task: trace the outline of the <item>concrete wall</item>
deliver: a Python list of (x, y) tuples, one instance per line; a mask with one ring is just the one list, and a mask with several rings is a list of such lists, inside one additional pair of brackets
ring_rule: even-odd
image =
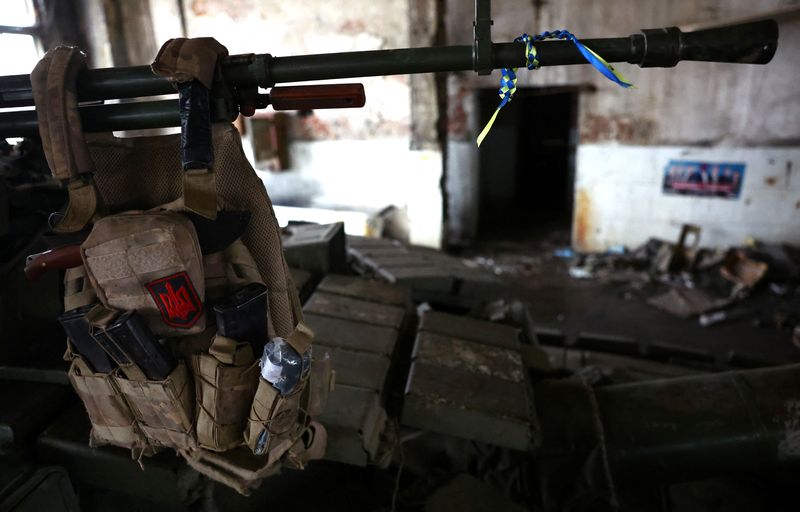
[[(719, 245), (740, 242), (743, 236), (798, 242), (800, 227), (789, 209), (798, 203), (796, 180), (782, 178), (781, 164), (796, 163), (800, 139), (800, 0), (558, 0), (493, 0), (493, 40), (510, 41), (522, 32), (534, 33), (564, 27), (582, 38), (627, 35), (642, 28), (728, 21), (782, 10), (779, 52), (768, 67), (683, 62), (673, 69), (644, 69), (623, 64), (617, 66), (638, 88), (621, 90), (587, 65), (519, 72), (519, 86), (580, 86), (578, 152), (576, 175), (576, 214), (573, 225), (574, 244), (582, 250), (600, 250), (619, 243), (635, 245), (651, 234), (670, 237), (682, 221), (707, 222), (707, 242)], [(290, 117), (292, 170), (281, 173), (260, 173), (277, 204), (373, 212), (391, 203), (408, 210), (414, 242), (439, 245), (443, 211), (442, 192), (448, 198), (447, 241), (467, 244), (477, 232), (478, 152), (473, 139), (484, 122), (474, 111), (474, 90), (478, 87), (497, 88), (499, 72), (485, 78), (467, 71), (446, 76), (446, 145), (444, 154), (434, 125), (441, 105), (430, 76), (416, 81), (404, 76), (363, 79), (367, 94), (366, 109), (318, 111), (311, 117)], [(324, 0), (183, 0), (183, 20), (176, 0), (87, 1), (97, 14), (85, 16), (88, 21), (120, 11), (138, 12), (153, 25), (146, 30), (128, 30), (130, 23), (105, 38), (128, 42), (147, 35), (158, 42), (142, 41), (120, 64), (150, 61), (140, 49), (177, 35), (215, 36), (234, 53), (269, 52), (276, 56), (403, 47), (438, 43), (471, 44), (473, 2), (460, 0), (345, 0), (337, 3)], [(660, 181), (667, 160), (685, 154), (713, 160), (736, 154), (749, 166), (740, 200), (661, 196)], [(114, 52), (97, 44), (96, 64), (107, 65)], [(436, 32), (436, 9), (443, 8), (446, 14), (444, 35)], [(738, 218), (739, 229), (731, 229), (727, 219)], [(776, 214), (772, 202), (782, 200), (781, 213)], [(764, 179), (776, 183), (760, 193)], [(107, 32), (120, 27), (106, 19)], [(693, 218), (689, 212), (703, 212), (704, 219)], [(439, 188), (444, 166), (444, 190)]]
[[(414, 151), (410, 149), (412, 117), (409, 76), (392, 76), (355, 80), (363, 83), (367, 94), (366, 107), (362, 109), (318, 111), (308, 118), (290, 117), (290, 170), (282, 173), (261, 172), (274, 203), (341, 210), (376, 211), (391, 204), (407, 209), (411, 222), (411, 239), (416, 243), (438, 246), (440, 242), (442, 202), (439, 186), (442, 166), (441, 152), (429, 146), (424, 150)], [(409, 46), (409, 0), (362, 1), (296, 0), (292, 2), (280, 0), (190, 0), (184, 2), (188, 36), (213, 36), (228, 47), (231, 53), (270, 53), (275, 56), (396, 48)]]
[[(701, 245), (722, 246), (743, 243), (749, 236), (770, 243), (789, 242), (800, 245), (800, 174), (794, 162), (800, 162), (800, 149), (769, 147), (727, 147), (707, 148), (683, 146), (659, 146), (584, 144), (578, 150), (578, 174), (576, 182), (576, 203), (572, 237), (581, 248), (601, 249), (618, 244), (634, 247), (651, 236), (671, 240), (676, 239), (684, 222), (702, 226)], [(706, 198), (666, 195), (661, 192), (664, 170), (670, 160), (726, 162), (745, 162), (747, 166), (739, 199)]]
[[(519, 86), (567, 85), (590, 85), (597, 91), (582, 93), (579, 108), (579, 144), (576, 175), (576, 211), (590, 217), (582, 226), (576, 213), (573, 225), (573, 242), (581, 250), (601, 250), (618, 243), (637, 245), (652, 233), (672, 238), (680, 222), (691, 220), (707, 226), (705, 243), (716, 245), (740, 243), (745, 235), (776, 241), (800, 242), (800, 210), (792, 211), (799, 200), (796, 180), (781, 181), (787, 161), (796, 163), (800, 146), (800, 22), (796, 13), (782, 16), (779, 49), (774, 61), (768, 66), (731, 65), (683, 62), (673, 69), (643, 69), (623, 63), (617, 66), (637, 88), (623, 91), (587, 65), (519, 71)], [(493, 40), (509, 41), (523, 32), (533, 33), (566, 27), (580, 38), (627, 35), (643, 28), (727, 21), (800, 6), (798, 0), (675, 0), (668, 2), (656, 0), (563, 0), (556, 2), (493, 1)], [(739, 200), (663, 197), (660, 191), (664, 166), (670, 158), (686, 154), (717, 161), (730, 161), (733, 154), (748, 164), (745, 187)], [(486, 78), (462, 72), (449, 80), (449, 131), (451, 156), (447, 170), (448, 187), (456, 190), (475, 179), (465, 174), (477, 166), (464, 163), (475, 157), (474, 140), (476, 129), (469, 91), (475, 87), (497, 87), (498, 73)], [(467, 21), (472, 17), (470, 2), (447, 1), (448, 38), (451, 44), (470, 44), (471, 35)], [(468, 241), (475, 211), (469, 199), (453, 196), (448, 206), (451, 217), (449, 239)], [(763, 181), (773, 175), (779, 176), (776, 186), (763, 189)], [(726, 221), (737, 218), (738, 228), (727, 227)], [(773, 201), (783, 201), (776, 213)]]

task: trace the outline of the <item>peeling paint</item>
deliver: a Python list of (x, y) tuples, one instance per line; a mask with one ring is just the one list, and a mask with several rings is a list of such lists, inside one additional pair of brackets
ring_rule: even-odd
[(452, 77), (448, 84), (449, 93), (447, 123), (447, 131), (450, 138), (454, 140), (466, 139), (470, 137), (469, 122), (469, 118), (467, 104), (471, 97), (471, 91), (463, 79)]
[(346, 121), (339, 123), (333, 123), (323, 120), (315, 115), (310, 115), (306, 116), (293, 116), (289, 124), (290, 128), (290, 136), (292, 140), (315, 140), (332, 138), (336, 128), (342, 128), (346, 125)]
[[(800, 244), (800, 232), (797, 228), (797, 202), (800, 198), (800, 180), (795, 178), (788, 189), (785, 184), (784, 167), (787, 160), (797, 161), (800, 150), (779, 148), (736, 148), (690, 149), (686, 159), (714, 162), (741, 162), (747, 166), (740, 200), (720, 202), (703, 198), (685, 197), (663, 194), (664, 169), (671, 160), (679, 156), (686, 148), (653, 146), (625, 146), (614, 144), (583, 144), (577, 149), (575, 211), (573, 221), (573, 239), (578, 249), (602, 251), (614, 245), (637, 247), (652, 237), (671, 239), (677, 235), (677, 227), (684, 223), (701, 223), (703, 228), (703, 246), (722, 248), (739, 244), (749, 236), (767, 243)], [(777, 179), (775, 186), (766, 186), (765, 179), (771, 176)], [(768, 158), (774, 158), (778, 164), (771, 168), (767, 165)]]
[(631, 144), (644, 144), (652, 141), (654, 133), (654, 124), (652, 120), (627, 116), (607, 116), (587, 114), (582, 117), (580, 129), (581, 141), (587, 143), (614, 141)]
[(367, 32), (368, 26), (365, 20), (355, 19), (349, 19), (340, 24), (339, 28), (339, 32), (347, 34), (353, 34), (357, 35), (363, 32)]
[(574, 245), (579, 249), (587, 248), (591, 245), (589, 239), (592, 227), (592, 204), (591, 197), (588, 191), (582, 188), (577, 191), (575, 203), (574, 236)]
[(208, 3), (204, 0), (195, 0), (191, 5), (191, 9), (192, 13), (196, 16), (205, 16), (208, 12)]

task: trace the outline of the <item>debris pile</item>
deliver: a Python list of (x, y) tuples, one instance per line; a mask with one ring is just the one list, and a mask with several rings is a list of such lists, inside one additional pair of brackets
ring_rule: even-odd
[[(616, 248), (605, 253), (573, 254), (561, 248), (554, 256), (570, 259), (569, 275), (576, 279), (591, 279), (623, 286), (626, 299), (646, 301), (650, 305), (682, 318), (697, 318), (699, 323), (705, 327), (741, 318), (751, 318), (758, 325), (772, 324), (782, 329), (795, 330), (795, 343), (800, 343), (800, 249), (787, 245), (771, 245), (753, 241), (742, 247), (733, 247), (723, 250), (702, 248), (699, 243), (701, 229), (694, 225), (684, 225), (676, 244), (654, 238), (632, 251)], [(766, 319), (753, 304), (769, 304), (772, 314)]]

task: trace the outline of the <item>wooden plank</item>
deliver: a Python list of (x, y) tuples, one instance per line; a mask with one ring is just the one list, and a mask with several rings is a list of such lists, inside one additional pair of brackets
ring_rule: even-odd
[(407, 289), (382, 282), (362, 278), (331, 274), (326, 276), (318, 286), (318, 291), (367, 300), (378, 303), (397, 306), (405, 308), (409, 304), (410, 296)]
[(469, 340), (519, 351), (519, 330), (515, 327), (489, 322), (468, 317), (448, 314), (430, 310), (423, 313), (420, 322), (419, 330), (446, 335), (460, 339)]
[(307, 312), (304, 315), (305, 322), (315, 333), (315, 343), (321, 343), (329, 346), (370, 352), (391, 357), (398, 335), (398, 330), (393, 328), (367, 324), (349, 320), (318, 315)]
[(414, 362), (411, 369), (402, 412), (402, 425), (519, 450), (527, 450), (530, 443), (530, 425), (528, 400), (524, 385), (483, 375), (471, 374), (458, 369), (427, 365), (419, 362)]
[(371, 302), (323, 292), (315, 292), (303, 308), (305, 312), (338, 318), (353, 320), (374, 325), (379, 325), (399, 329), (403, 322), (406, 312), (404, 308)]
[(471, 374), (485, 375), (513, 382), (524, 382), (524, 368), (521, 356), (518, 351), (508, 349), (424, 331), (420, 331), (417, 336), (412, 357), (416, 361), (426, 364), (458, 369)]

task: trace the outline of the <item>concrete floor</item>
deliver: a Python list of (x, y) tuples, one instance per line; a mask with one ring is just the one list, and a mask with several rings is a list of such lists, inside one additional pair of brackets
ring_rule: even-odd
[[(640, 290), (632, 289), (629, 283), (604, 283), (594, 279), (575, 279), (568, 275), (570, 260), (554, 257), (553, 250), (570, 245), (568, 233), (562, 229), (553, 230), (521, 242), (497, 239), (484, 242), (461, 256), (472, 259), (491, 258), (495, 263), (489, 267), (501, 270), (500, 276), (508, 283), (510, 294), (525, 302), (537, 327), (546, 331), (561, 332), (568, 341), (583, 335), (600, 336), (644, 344), (663, 344), (682, 347), (689, 351), (708, 352), (718, 362), (726, 362), (732, 351), (749, 366), (758, 366), (759, 362), (777, 364), (800, 361), (800, 350), (793, 345), (791, 331), (780, 329), (773, 324), (773, 314), (782, 300), (766, 289), (761, 289), (741, 303), (741, 307), (752, 308), (753, 314), (744, 318), (703, 328), (696, 319), (681, 319), (648, 305), (645, 300), (665, 287), (652, 285)], [(760, 318), (762, 326), (756, 325)]]

